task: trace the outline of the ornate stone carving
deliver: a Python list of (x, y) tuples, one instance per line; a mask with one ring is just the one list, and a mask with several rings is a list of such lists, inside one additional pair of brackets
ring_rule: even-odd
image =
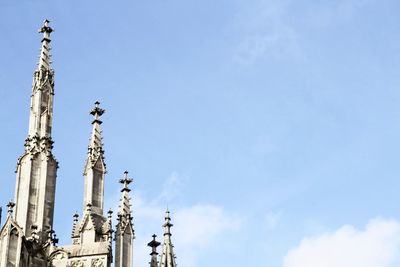
[(98, 258), (94, 259), (92, 259), (91, 263), (91, 267), (104, 267), (104, 263), (102, 259)]
[(38, 135), (32, 136), (34, 137), (29, 136), (25, 141), (25, 151), (33, 156), (37, 154), (37, 153), (44, 152), (47, 156), (51, 156), (52, 154), (53, 143), (54, 143), (51, 138), (52, 137), (39, 137)]
[(86, 260), (73, 260), (75, 261), (71, 261), (71, 265), (69, 266), (74, 267), (85, 267), (86, 265)]

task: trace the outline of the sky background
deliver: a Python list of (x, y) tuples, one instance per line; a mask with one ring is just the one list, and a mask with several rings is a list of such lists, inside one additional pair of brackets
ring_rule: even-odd
[(135, 267), (148, 266), (150, 249), (145, 247), (154, 232), (162, 238), (164, 211), (169, 207), (174, 225), (172, 237), (179, 267), (216, 266), (297, 267), (400, 267), (400, 59), (400, 2), (387, 0), (335, 0), (329, 1), (299, 0), (204, 0), (64, 1), (0, 0), (0, 137), (2, 141), (0, 161), (0, 205), (5, 205), (14, 195), (16, 160), (22, 153), (27, 132), (32, 75), (36, 65), (41, 36), (36, 32), (47, 17), (55, 31), (52, 35), (53, 67), (56, 73), (53, 131), (54, 153), (60, 164), (57, 181), (55, 227), (61, 244), (69, 244), (74, 211), (82, 212), (83, 192), (83, 169), (91, 128), (89, 111), (97, 99), (105, 109), (103, 131), (107, 169), (105, 198), (107, 207), (116, 210), (120, 194), (118, 180), (127, 169), (134, 180), (132, 195), (136, 239), (134, 245)]

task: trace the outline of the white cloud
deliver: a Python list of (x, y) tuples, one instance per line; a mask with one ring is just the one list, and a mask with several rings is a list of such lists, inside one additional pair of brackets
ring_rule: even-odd
[(334, 232), (324, 234), (314, 237), (306, 238), (302, 240), (299, 246), (289, 251), (284, 259), (283, 267), (394, 267), (400, 266), (400, 223), (392, 220), (374, 219), (368, 223), (364, 230), (359, 230), (352, 226), (344, 226)]
[(229, 214), (221, 207), (208, 204), (206, 205), (197, 205), (177, 210), (175, 218), (175, 243), (177, 248), (179, 265), (189, 267), (193, 267), (198, 266), (197, 261), (207, 250), (213, 250), (217, 248), (215, 245), (219, 239), (239, 229), (242, 221), (237, 217)]
[[(177, 260), (180, 266), (193, 267), (198, 266), (197, 261), (202, 254), (211, 249), (218, 239), (223, 237), (228, 234), (239, 229), (242, 221), (237, 217), (229, 214), (221, 207), (209, 204), (201, 205), (201, 204), (180, 208), (171, 211), (171, 216), (174, 226), (172, 230), (172, 239), (176, 248)], [(135, 217), (138, 221), (137, 237), (135, 241), (135, 266), (142, 267), (146, 266), (149, 258), (149, 249), (146, 244), (150, 241), (151, 236), (154, 232), (158, 233), (159, 241), (162, 239), (162, 231), (161, 226), (163, 222), (164, 210), (162, 206), (141, 199), (136, 201), (138, 206)]]
[[(211, 204), (197, 204), (170, 208), (172, 221), (174, 225), (172, 232), (172, 240), (176, 249), (177, 259), (179, 266), (194, 267), (198, 266), (198, 258), (208, 250), (212, 249), (217, 240), (224, 237), (234, 231), (238, 230), (241, 225), (241, 219), (234, 215), (229, 214), (223, 207)], [(164, 222), (164, 216), (166, 208), (166, 200), (170, 202), (181, 194), (180, 190), (182, 182), (178, 173), (173, 172), (166, 180), (162, 189), (159, 197), (153, 200), (145, 199), (141, 194), (136, 192), (133, 198), (133, 211), (136, 234), (136, 238), (134, 242), (134, 265), (138, 267), (148, 267), (149, 256), (150, 250), (147, 246), (152, 234), (157, 233), (159, 242), (163, 237), (163, 232), (162, 225)], [(164, 195), (171, 190), (174, 192), (172, 197)]]
[(241, 223), (240, 219), (236, 217), (227, 214), (222, 207), (207, 204), (209, 205), (197, 205), (181, 209), (177, 211), (175, 217), (176, 223), (176, 238), (183, 247), (203, 248), (208, 246), (222, 233), (229, 230), (237, 230)]

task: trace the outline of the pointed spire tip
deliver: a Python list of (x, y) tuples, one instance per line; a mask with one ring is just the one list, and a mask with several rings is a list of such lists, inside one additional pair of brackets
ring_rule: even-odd
[(49, 25), (50, 21), (47, 19), (46, 18), (43, 22), (43, 25), (39, 30), (40, 33), (44, 33), (44, 38), (49, 39), (49, 34), (54, 31)]
[(101, 124), (103, 122), (100, 119), (100, 117), (104, 114), (105, 110), (101, 108), (100, 107), (100, 103), (101, 102), (97, 101), (93, 104), (95, 105), (93, 109), (90, 112), (90, 114), (94, 116), (94, 119), (92, 123), (97, 123)]
[(123, 189), (122, 187), (121, 192), (126, 191), (130, 192), (131, 190), (129, 188), (129, 184), (134, 180), (130, 178), (129, 179), (128, 174), (130, 172), (126, 171), (125, 170), (123, 178), (119, 180), (119, 184), (120, 182), (123, 186)]

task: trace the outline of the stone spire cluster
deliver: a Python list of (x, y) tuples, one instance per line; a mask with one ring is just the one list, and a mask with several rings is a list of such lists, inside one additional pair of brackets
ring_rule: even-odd
[[(133, 242), (135, 235), (132, 212), (131, 191), (130, 186), (133, 180), (129, 178), (127, 170), (119, 181), (121, 185), (121, 196), (120, 203), (117, 213), (117, 223), (114, 229), (112, 223), (112, 209), (104, 214), (104, 189), (106, 169), (101, 126), (102, 122), (101, 118), (105, 111), (97, 100), (90, 113), (93, 117), (91, 134), (83, 173), (84, 181), (83, 209), (81, 213), (76, 212), (73, 216), (71, 237), (72, 241), (70, 245), (59, 246), (57, 237), (53, 228), (53, 221), (55, 204), (56, 182), (58, 163), (53, 155), (52, 127), (53, 113), (54, 81), (54, 71), (51, 65), (51, 35), (53, 31), (49, 21), (45, 20), (39, 31), (42, 35), (41, 45), (38, 65), (34, 72), (32, 86), (28, 135), (25, 141), (25, 150), (17, 162), (16, 177), (15, 203), (11, 200), (7, 206), (7, 215), (4, 223), (0, 229), (0, 267), (110, 267), (114, 261), (115, 267), (132, 267), (133, 257)], [(171, 240), (171, 229), (172, 225), (169, 210), (165, 215), (164, 238), (160, 258), (156, 248), (162, 244), (156, 241), (154, 234), (153, 239), (148, 245), (152, 248), (150, 267), (175, 267), (176, 263)]]
[(169, 210), (167, 209), (165, 216), (165, 223), (163, 224), (164, 232), (164, 239), (162, 245), (162, 250), (161, 254), (160, 261), (157, 260), (159, 259), (157, 249), (161, 244), (160, 242), (156, 241), (156, 234), (153, 235), (153, 240), (147, 244), (152, 250), (150, 254), (151, 258), (149, 263), (151, 267), (176, 267), (177, 265), (176, 260), (176, 256), (174, 252), (174, 246), (171, 239), (172, 234), (171, 231), (172, 224)]

